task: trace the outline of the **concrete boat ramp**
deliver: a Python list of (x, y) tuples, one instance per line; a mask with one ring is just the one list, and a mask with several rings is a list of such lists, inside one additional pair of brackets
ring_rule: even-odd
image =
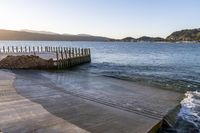
[(164, 116), (168, 114), (168, 112), (177, 106), (182, 98), (182, 94), (177, 92), (170, 91), (138, 85), (134, 83), (116, 79), (92, 75), (69, 72), (60, 73), (33, 71), (17, 71), (13, 72), (1, 70), (0, 73), (0, 129), (6, 133), (28, 133), (32, 132), (51, 133), (85, 133), (89, 132), (96, 133), (142, 133), (151, 132), (153, 127), (161, 122)]

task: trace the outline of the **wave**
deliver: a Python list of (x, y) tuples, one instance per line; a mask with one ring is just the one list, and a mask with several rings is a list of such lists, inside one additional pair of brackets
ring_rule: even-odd
[(181, 103), (181, 107), (180, 111), (178, 115), (178, 117), (180, 117), (184, 120), (193, 124), (199, 131), (200, 133), (200, 92), (196, 91), (189, 91), (184, 95), (186, 96)]

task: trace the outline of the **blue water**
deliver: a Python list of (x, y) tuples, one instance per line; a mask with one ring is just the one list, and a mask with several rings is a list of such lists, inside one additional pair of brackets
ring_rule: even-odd
[(168, 89), (172, 91), (178, 91), (182, 92), (186, 95), (184, 99), (181, 103), (181, 108), (179, 113), (177, 116), (177, 121), (173, 129), (168, 129), (164, 132), (172, 131), (177, 132), (200, 132), (200, 44), (172, 43), (147, 43), (143, 42), (137, 43), (111, 42), (52, 42), (34, 41), (36, 42), (28, 41), (1, 41), (0, 46), (6, 45), (15, 46), (47, 46), (45, 45), (54, 46), (79, 47), (87, 47), (91, 48), (92, 54), (92, 62), (93, 63), (76, 68), (81, 72), (97, 74), (98, 75), (107, 76), (120, 79), (156, 87), (163, 89)]

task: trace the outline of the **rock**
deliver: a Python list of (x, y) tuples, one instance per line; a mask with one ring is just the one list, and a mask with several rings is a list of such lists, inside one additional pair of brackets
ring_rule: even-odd
[(11, 69), (50, 69), (54, 67), (54, 64), (53, 59), (47, 60), (43, 59), (38, 56), (32, 55), (22, 55), (20, 56), (8, 56), (0, 61), (0, 68)]

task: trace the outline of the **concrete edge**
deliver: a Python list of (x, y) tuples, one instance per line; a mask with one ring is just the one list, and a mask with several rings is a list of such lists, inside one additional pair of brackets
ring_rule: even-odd
[(149, 130), (148, 133), (158, 133), (162, 128), (163, 127), (173, 127), (175, 125), (176, 121), (176, 117), (181, 107), (180, 103), (179, 105), (178, 105), (174, 108), (168, 112), (166, 116), (164, 116), (164, 118)]

